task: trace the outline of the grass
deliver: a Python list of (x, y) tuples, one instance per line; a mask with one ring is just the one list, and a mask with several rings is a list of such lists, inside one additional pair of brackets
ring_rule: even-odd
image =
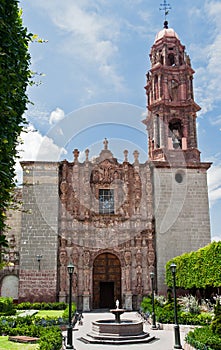
[(64, 311), (65, 310), (39, 310), (37, 314), (35, 315), (38, 317), (44, 318), (47, 317), (62, 317), (62, 315)]
[(37, 350), (38, 348), (38, 344), (31, 344), (17, 343), (9, 341), (8, 340), (8, 336), (0, 336), (0, 350)]
[[(19, 343), (8, 341), (8, 336), (0, 336), (0, 350), (37, 350), (38, 348), (38, 344), (29, 344)], [(64, 310), (39, 310), (39, 312), (35, 315), (42, 318), (51, 317), (62, 317)]]

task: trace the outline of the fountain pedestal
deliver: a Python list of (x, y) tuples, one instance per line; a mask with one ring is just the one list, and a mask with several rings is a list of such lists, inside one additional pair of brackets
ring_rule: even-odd
[(126, 311), (123, 309), (111, 309), (110, 312), (115, 315), (115, 322), (117, 323), (121, 323), (120, 316), (120, 315), (124, 313)]

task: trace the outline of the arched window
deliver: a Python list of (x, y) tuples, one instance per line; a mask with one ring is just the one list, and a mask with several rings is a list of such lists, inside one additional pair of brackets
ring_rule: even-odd
[(172, 144), (174, 149), (177, 149), (182, 148), (182, 141), (183, 133), (182, 128), (181, 121), (176, 119), (176, 120), (171, 121), (169, 124), (169, 132), (170, 136), (172, 139)]
[(168, 65), (173, 66), (175, 64), (175, 60), (173, 52), (172, 54), (171, 52), (168, 56)]

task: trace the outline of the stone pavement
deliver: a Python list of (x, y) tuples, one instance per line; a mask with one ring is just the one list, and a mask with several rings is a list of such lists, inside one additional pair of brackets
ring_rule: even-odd
[[(91, 322), (95, 320), (104, 319), (114, 319), (114, 317), (111, 313), (107, 312), (92, 312), (88, 313), (83, 313), (83, 325), (81, 326), (77, 325), (75, 330), (73, 333), (73, 341), (74, 349), (79, 350), (118, 350), (116, 349), (125, 350), (174, 350), (174, 333), (173, 326), (165, 327), (168, 329), (160, 330), (152, 330), (150, 325), (145, 323), (144, 326), (144, 331), (150, 333), (151, 336), (155, 336), (155, 340), (148, 343), (138, 344), (121, 345), (93, 344), (86, 344), (79, 339), (91, 331)], [(128, 319), (138, 319), (139, 315), (135, 312), (125, 312), (121, 317), (121, 319), (127, 318)], [(184, 347), (184, 340), (185, 336), (188, 332), (189, 329), (181, 327), (180, 333), (182, 346)], [(63, 332), (64, 336), (66, 336), (67, 332)]]

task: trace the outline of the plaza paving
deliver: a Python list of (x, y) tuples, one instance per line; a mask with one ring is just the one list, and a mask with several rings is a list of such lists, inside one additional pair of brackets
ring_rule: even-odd
[[(91, 322), (95, 320), (102, 319), (114, 319), (114, 317), (111, 313), (107, 312), (91, 312), (89, 313), (84, 313), (83, 324), (82, 326), (77, 325), (76, 329), (73, 333), (73, 338), (74, 348), (77, 350), (95, 350), (99, 349), (106, 350), (117, 350), (115, 349), (126, 350), (128, 349), (133, 350), (170, 350), (174, 349), (174, 332), (173, 327), (170, 326), (163, 330), (152, 330), (150, 324), (144, 324), (144, 331), (150, 333), (151, 336), (155, 336), (155, 340), (148, 343), (123, 345), (86, 344), (79, 339), (91, 331)], [(121, 318), (134, 319), (140, 318), (136, 312), (127, 312), (122, 315)], [(180, 333), (182, 346), (184, 347), (184, 339), (188, 329), (181, 327), (181, 331)], [(63, 333), (66, 335), (66, 332)]]

